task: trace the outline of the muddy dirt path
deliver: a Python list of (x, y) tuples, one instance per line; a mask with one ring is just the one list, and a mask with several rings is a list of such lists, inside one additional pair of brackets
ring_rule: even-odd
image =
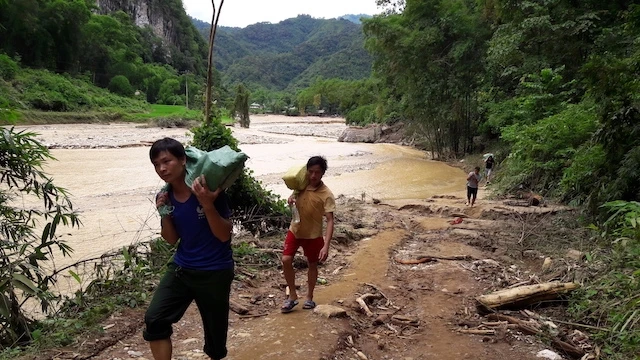
[[(230, 298), (250, 309), (249, 317), (231, 313), (228, 347), (230, 360), (279, 359), (290, 356), (306, 359), (492, 359), (536, 359), (536, 353), (544, 348), (535, 338), (506, 334), (500, 337), (489, 337), (457, 333), (460, 321), (475, 317), (473, 298), (491, 286), (490, 275), (495, 269), (483, 269), (482, 259), (505, 261), (496, 250), (500, 242), (492, 236), (505, 220), (516, 213), (541, 212), (554, 213), (554, 208), (517, 208), (486, 200), (473, 208), (466, 207), (463, 198), (453, 195), (428, 199), (400, 200), (377, 204), (342, 198), (339, 202), (336, 242), (329, 259), (320, 269), (320, 277), (328, 283), (317, 287), (316, 301), (320, 305), (333, 305), (346, 310), (346, 318), (327, 318), (299, 306), (292, 314), (281, 314), (278, 309), (285, 297), (281, 272), (276, 269), (260, 270), (251, 282), (236, 281)], [(127, 321), (132, 334), (98, 354), (95, 359), (152, 359), (148, 346), (141, 337), (141, 323), (131, 324), (131, 313), (123, 317), (115, 316), (107, 322), (116, 326), (105, 331), (108, 337)], [(183, 320), (174, 326), (174, 359), (203, 359), (200, 321), (196, 308), (192, 306)], [(419, 254), (438, 256), (465, 255), (474, 260), (448, 261), (404, 266), (393, 259), (413, 259)], [(385, 296), (369, 305), (374, 316), (366, 316), (354, 299), (368, 292), (381, 293)], [(306, 287), (306, 270), (298, 269), (297, 279), (303, 297)], [(415, 324), (398, 324), (388, 319), (394, 315), (416, 320)], [(448, 222), (458, 215), (465, 218), (461, 224), (452, 225)], [(525, 264), (512, 265), (506, 262), (503, 268), (512, 269)], [(382, 319), (378, 325), (373, 324), (376, 318)], [(144, 309), (135, 313), (141, 317)]]

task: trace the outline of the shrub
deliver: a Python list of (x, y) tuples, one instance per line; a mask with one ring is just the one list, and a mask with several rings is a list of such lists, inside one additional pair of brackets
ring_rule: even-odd
[(18, 64), (14, 61), (8, 56), (4, 54), (0, 54), (0, 78), (7, 80), (12, 80), (18, 72), (19, 68)]
[(589, 255), (590, 263), (597, 265), (592, 268), (596, 271), (595, 276), (589, 278), (581, 289), (573, 293), (570, 310), (575, 318), (592, 323), (603, 330), (595, 334), (595, 338), (602, 346), (602, 352), (607, 359), (630, 359), (637, 355), (640, 345), (640, 202), (615, 201), (604, 204), (603, 208), (611, 215), (600, 227), (602, 239), (608, 243), (600, 251)]
[(109, 91), (113, 92), (113, 93), (128, 97), (133, 96), (134, 90), (129, 81), (125, 76), (121, 75), (117, 75), (112, 78), (109, 83), (108, 87)]
[[(263, 188), (262, 183), (253, 178), (252, 171), (245, 169), (241, 175), (227, 191), (233, 212), (233, 217), (239, 221), (248, 230), (252, 232), (267, 232), (279, 230), (285, 227), (287, 219), (285, 202), (272, 192)], [(194, 136), (192, 145), (204, 151), (211, 151), (226, 145), (238, 151), (238, 141), (232, 137), (231, 131), (222, 124), (218, 118), (208, 124), (204, 124), (199, 127), (192, 129)]]
[(345, 117), (347, 124), (356, 125), (365, 125), (371, 123), (376, 122), (376, 105), (374, 104), (367, 105), (361, 106), (352, 111), (348, 112)]
[(512, 145), (512, 150), (506, 161), (505, 171), (502, 175), (499, 184), (503, 189), (514, 190), (522, 187), (535, 191), (548, 194), (557, 190), (564, 171), (570, 165), (574, 155), (581, 145), (591, 138), (597, 128), (597, 119), (593, 107), (587, 103), (583, 103), (576, 105), (568, 105), (565, 110), (558, 114), (541, 120), (531, 125), (514, 124), (503, 129), (502, 138)]
[[(53, 261), (54, 251), (58, 251), (64, 256), (73, 250), (55, 233), (63, 226), (79, 226), (79, 221), (66, 192), (53, 184), (52, 180), (42, 171), (42, 166), (51, 156), (47, 148), (34, 139), (35, 134), (0, 128), (0, 176), (4, 186), (0, 187), (0, 324), (0, 348), (31, 340), (34, 321), (28, 317), (24, 307), (28, 300), (37, 302), (44, 313), (49, 312), (56, 298), (51, 291), (56, 282), (42, 268), (42, 261)], [(33, 205), (23, 206), (24, 198), (34, 200)]]

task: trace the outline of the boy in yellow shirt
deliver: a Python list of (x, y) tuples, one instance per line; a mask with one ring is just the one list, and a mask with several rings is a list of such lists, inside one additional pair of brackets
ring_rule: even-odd
[[(298, 297), (295, 285), (295, 272), (293, 266), (293, 260), (298, 248), (302, 247), (308, 263), (308, 290), (303, 309), (313, 309), (316, 305), (313, 299), (313, 293), (318, 275), (318, 262), (322, 262), (327, 259), (334, 228), (335, 197), (329, 189), (321, 180), (327, 169), (327, 162), (325, 158), (318, 156), (314, 156), (307, 161), (307, 173), (310, 184), (298, 194), (291, 195), (288, 200), (289, 204), (295, 203), (299, 212), (300, 222), (292, 222), (285, 240), (282, 260), (284, 276), (290, 291), (290, 296), (285, 300), (281, 309), (282, 313), (290, 313), (298, 303)], [(327, 224), (325, 233), (323, 238), (323, 217), (326, 218)]]

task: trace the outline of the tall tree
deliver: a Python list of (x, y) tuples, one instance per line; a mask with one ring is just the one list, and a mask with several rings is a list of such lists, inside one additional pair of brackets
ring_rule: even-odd
[(364, 22), (364, 30), (367, 37), (367, 47), (374, 54), (376, 76), (380, 77), (391, 89), (393, 97), (401, 103), (404, 118), (411, 123), (425, 136), (434, 157), (446, 157), (472, 150), (472, 140), (479, 117), (477, 102), (477, 94), (483, 71), (482, 61), (486, 40), (490, 34), (486, 25), (478, 14), (479, 10), (474, 0), (408, 0), (402, 13), (373, 18)]
[(250, 124), (249, 111), (249, 103), (250, 93), (243, 84), (239, 84), (236, 90), (236, 96), (234, 102), (234, 109), (233, 111), (235, 115), (239, 120), (241, 127), (249, 128)]

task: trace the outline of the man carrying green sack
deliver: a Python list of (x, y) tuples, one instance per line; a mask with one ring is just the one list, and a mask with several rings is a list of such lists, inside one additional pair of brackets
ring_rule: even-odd
[[(204, 332), (204, 352), (212, 359), (224, 359), (227, 354), (226, 346), (228, 327), (229, 298), (234, 271), (231, 243), (232, 224), (229, 219), (231, 214), (223, 187), (230, 185), (229, 175), (237, 169), (216, 172), (218, 177), (211, 177), (213, 171), (202, 170), (214, 166), (203, 164), (197, 169), (205, 174), (190, 172), (190, 161), (182, 144), (172, 138), (165, 138), (155, 142), (148, 153), (158, 176), (169, 184), (156, 197), (156, 208), (170, 207), (171, 211), (161, 217), (161, 235), (170, 244), (174, 245), (180, 240), (175, 254), (157, 288), (145, 315), (144, 339), (148, 341), (155, 360), (170, 360), (172, 356), (172, 325), (180, 320), (191, 303), (195, 300), (202, 319)], [(240, 170), (246, 159), (246, 154), (239, 164)]]

